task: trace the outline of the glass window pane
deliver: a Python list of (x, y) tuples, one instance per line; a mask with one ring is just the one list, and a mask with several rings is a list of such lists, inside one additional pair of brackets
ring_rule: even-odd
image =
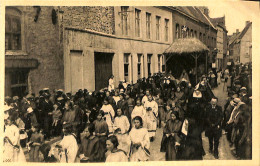
[(128, 64), (124, 64), (124, 76), (128, 76)]
[(5, 50), (11, 50), (11, 35), (9, 34), (5, 34)]
[(5, 31), (7, 32), (11, 32), (11, 21), (9, 17), (5, 17)]

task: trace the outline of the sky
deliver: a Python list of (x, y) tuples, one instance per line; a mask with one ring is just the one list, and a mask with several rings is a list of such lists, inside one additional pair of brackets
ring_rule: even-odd
[(228, 31), (228, 35), (234, 34), (232, 33), (237, 31), (236, 30), (237, 28), (241, 32), (245, 26), (245, 23), (248, 19), (248, 21), (252, 21), (254, 26), (254, 21), (258, 20), (260, 19), (259, 14), (260, 13), (259, 8), (259, 2), (245, 1), (220, 1), (217, 3), (213, 3), (208, 6), (209, 10), (209, 16), (212, 18), (225, 16), (225, 19), (226, 27)]

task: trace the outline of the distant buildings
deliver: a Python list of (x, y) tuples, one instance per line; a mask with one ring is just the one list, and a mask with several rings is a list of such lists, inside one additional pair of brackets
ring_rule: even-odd
[(225, 16), (223, 17), (215, 18), (211, 18), (211, 20), (214, 25), (217, 29), (218, 30), (217, 33), (217, 54), (216, 59), (217, 57), (216, 66), (219, 70), (223, 69), (223, 71), (226, 67), (227, 63), (227, 52), (228, 44), (227, 35), (228, 31), (226, 30), (225, 21)]
[(244, 29), (240, 32), (237, 28), (236, 32), (229, 36), (229, 51), (230, 59), (231, 59), (236, 63), (245, 63), (252, 62), (252, 22), (246, 20)]
[(209, 63), (214, 62), (213, 51), (217, 46), (217, 29), (213, 24), (208, 16), (208, 8), (201, 10), (196, 7), (178, 7), (114, 6), (107, 7), (103, 6), (71, 6), (63, 7), (17, 6), (6, 7), (6, 21), (5, 28), (6, 32), (5, 45), (5, 96), (23, 95), (27, 92), (37, 94), (39, 90), (48, 87), (51, 91), (55, 89), (63, 89), (67, 92), (75, 93), (79, 89), (87, 89), (90, 91), (99, 90), (107, 86), (109, 77), (113, 74), (116, 86), (120, 80), (125, 80), (131, 83), (135, 83), (139, 78), (146, 77), (158, 72), (165, 72), (165, 58), (163, 54), (164, 50), (169, 47), (175, 38), (196, 37), (200, 39), (210, 49), (209, 56)]

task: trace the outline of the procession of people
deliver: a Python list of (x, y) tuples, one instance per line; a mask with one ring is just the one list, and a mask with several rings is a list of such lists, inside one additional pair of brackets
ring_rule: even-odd
[[(4, 162), (25, 161), (23, 149), (27, 148), (29, 152), (29, 162), (63, 162), (67, 163), (80, 162), (111, 162), (148, 161), (151, 154), (150, 149), (151, 143), (158, 138), (157, 133), (158, 128), (162, 128), (163, 132), (160, 151), (165, 153), (165, 160), (169, 161), (176, 160), (202, 160), (207, 150), (217, 159), (219, 158), (219, 141), (222, 135), (226, 134), (231, 149), (238, 159), (252, 159), (252, 88), (248, 80), (251, 65), (243, 65), (240, 71), (232, 70), (221, 72), (210, 71), (207, 75), (202, 75), (197, 85), (193, 87), (186, 77), (176, 78), (168, 74), (157, 73), (147, 78), (139, 79), (136, 84), (128, 84), (122, 81), (118, 86), (114, 85), (113, 75), (109, 80), (108, 87), (98, 91), (90, 92), (86, 89), (79, 89), (76, 94), (66, 93), (61, 89), (51, 91), (46, 87), (37, 94), (28, 94), (24, 96), (5, 97)], [(211, 90), (217, 87), (221, 81), (226, 85), (228, 98), (223, 109), (218, 103), (218, 99)], [(59, 136), (61, 137), (61, 141), (56, 142), (54, 148), (44, 142)], [(209, 149), (203, 148), (202, 135), (204, 131), (209, 141)]]

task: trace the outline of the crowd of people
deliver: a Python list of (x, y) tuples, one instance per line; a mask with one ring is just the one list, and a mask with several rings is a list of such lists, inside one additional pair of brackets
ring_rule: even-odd
[[(225, 76), (219, 76), (203, 75), (197, 85), (193, 87), (187, 78), (176, 79), (170, 74), (157, 73), (152, 76), (138, 80), (136, 84), (131, 84), (121, 81), (118, 86), (114, 86), (113, 76), (110, 78), (108, 87), (98, 91), (90, 92), (86, 89), (80, 89), (74, 94), (66, 93), (61, 89), (51, 92), (47, 87), (40, 91), (38, 95), (28, 94), (23, 97), (5, 97), (5, 117), (4, 158), (5, 162), (25, 160), (22, 150), (25, 146), (28, 150), (31, 162), (77, 162), (93, 162), (148, 161), (150, 154), (150, 143), (156, 139), (156, 129), (163, 128), (160, 152), (165, 152), (165, 160), (201, 160), (205, 154), (202, 142), (202, 132), (204, 131), (209, 140), (209, 152), (218, 158), (218, 147), (223, 128), (231, 147), (240, 159), (251, 159), (252, 136), (251, 129), (252, 107), (251, 98), (248, 94), (249, 84), (242, 78), (249, 69), (245, 68), (234, 76), (226, 72)], [(218, 79), (226, 81), (232, 78), (228, 91), (229, 97), (223, 111), (221, 106), (217, 105), (218, 100), (212, 92), (212, 88), (218, 86)], [(62, 139), (52, 148), (44, 142), (60, 135)], [(39, 158), (41, 152), (44, 159)]]

